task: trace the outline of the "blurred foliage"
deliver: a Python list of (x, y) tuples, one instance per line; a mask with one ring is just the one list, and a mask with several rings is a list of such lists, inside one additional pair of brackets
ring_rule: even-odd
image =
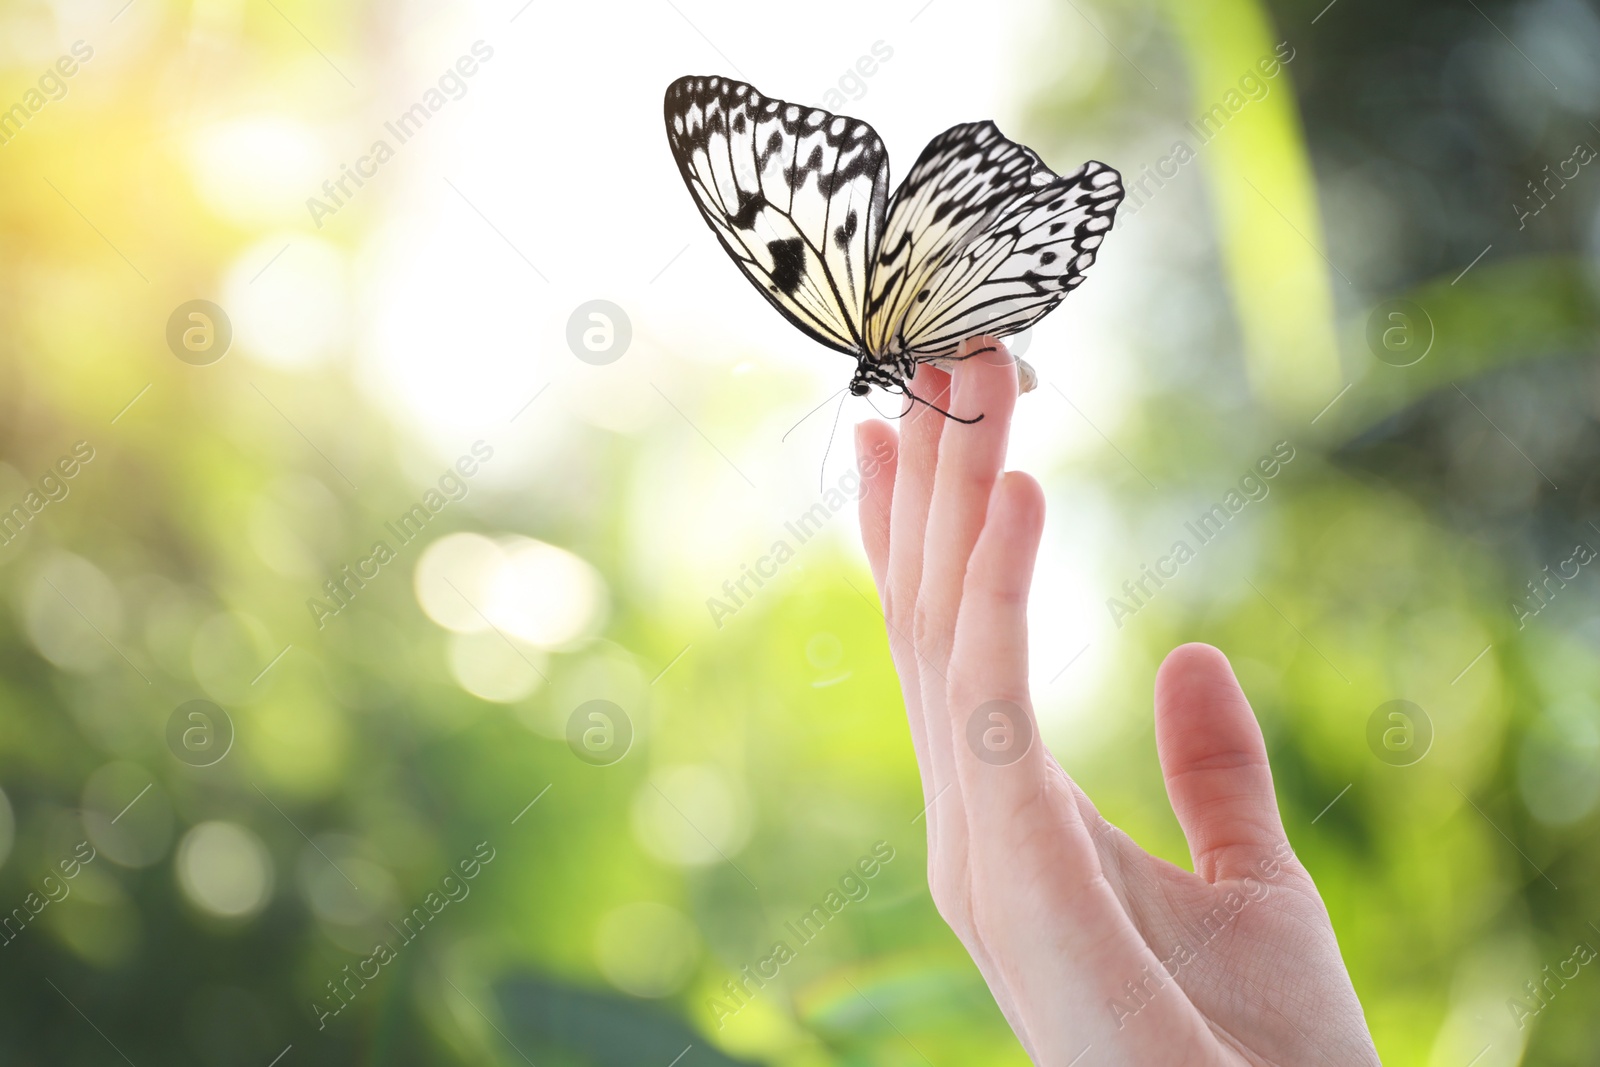
[[(0, 909), (23, 909), (0, 942), (0, 1063), (262, 1064), (340, 1064), (1013, 1064), (1025, 1062), (980, 979), (926, 896), (919, 787), (868, 575), (839, 537), (806, 550), (720, 630), (659, 592), (674, 576), (641, 573), (642, 505), (679, 439), (585, 428), (559, 479), (472, 489), (319, 630), (304, 602), (412, 506), (472, 440), (426, 445), (358, 383), (353, 358), (300, 367), (231, 355), (211, 368), (179, 364), (164, 341), (171, 308), (222, 288), (224, 270), (269, 229), (194, 208), (204, 197), (170, 101), (201, 99), (222, 72), (261, 86), (316, 59), (308, 40), (380, 71), (396, 52), (380, 4), (236, 5), (227, 37), (219, 4), (138, 1), (137, 30), (96, 54), (1, 151), (0, 505), (53, 495), (0, 556)], [(1321, 886), (1386, 1062), (1450, 1067), (1593, 1063), (1600, 980), (1586, 971), (1520, 1020), (1510, 1003), (1596, 932), (1600, 620), (1589, 571), (1548, 587), (1531, 618), (1511, 608), (1582, 542), (1600, 548), (1594, 262), (1600, 180), (1584, 171), (1520, 228), (1517, 205), (1578, 140), (1600, 144), (1600, 19), (1572, 0), (1472, 4), (1232, 3), (1220, 8), (1126, 2), (1048, 6), (1025, 55), (1042, 72), (1023, 138), (1054, 160), (1094, 150), (1135, 177), (1280, 39), (1297, 50), (1261, 108), (1241, 114), (1107, 245), (1141, 267), (1118, 309), (1133, 398), (1096, 448), (1041, 470), (1060, 524), (1095, 484), (1116, 531), (1094, 573), (1091, 715), (1053, 719), (1044, 736), (1108, 816), (1161, 856), (1187, 862), (1156, 768), (1148, 698), (1154, 665), (1177, 642), (1206, 639), (1230, 653), (1266, 731), (1290, 837)], [(593, 630), (544, 644), (423, 609), (419, 559), (451, 532), (534, 539), (580, 556), (604, 581)], [(1193, 564), (1118, 628), (1098, 613), (1278, 440), (1297, 457)], [(20, 99), (76, 37), (59, 28), (82, 12), (19, 0), (1, 5), (0, 107)], [(180, 763), (168, 738), (174, 708), (201, 696), (228, 709), (236, 746), (212, 767)], [(1387, 765), (1367, 745), (1373, 710), (1403, 697), (1432, 718), (1431, 750), (1412, 766)], [(632, 749), (609, 766), (577, 759), (566, 732), (574, 708), (614, 700), (633, 722)], [(1433, 344), (1418, 364), (1394, 367), (1368, 346), (1372, 309), (1399, 298), (1424, 309)], [(757, 396), (699, 368), (694, 414), (715, 436), (748, 430)], [(785, 934), (881, 843), (894, 854), (811, 942)], [(796, 954), (726, 1016), (727, 984), (769, 957), (778, 938)], [(348, 978), (379, 942), (395, 948), (373, 978)], [(254, 105), (318, 112), (320, 100), (275, 101), (264, 87)], [(413, 944), (398, 926), (420, 906), (431, 916)], [(53, 481), (80, 440), (94, 457)], [(1078, 56), (1093, 78), (1051, 65), (1057, 52)], [(483, 845), (495, 855), (468, 880), (461, 866)], [(64, 876), (82, 841), (96, 857)]]

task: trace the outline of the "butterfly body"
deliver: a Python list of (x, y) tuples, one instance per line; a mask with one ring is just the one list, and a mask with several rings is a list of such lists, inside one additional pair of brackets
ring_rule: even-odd
[(918, 364), (958, 360), (960, 347), (971, 336), (1003, 337), (1027, 328), (1056, 306), (1092, 262), (1124, 192), (1117, 172), (1093, 160), (1067, 176), (1055, 176), (1032, 151), (1005, 138), (991, 122), (960, 124), (933, 139), (891, 197), (887, 153), (881, 139), (866, 122), (764, 96), (748, 84), (721, 77), (688, 76), (670, 84), (663, 103), (669, 143), (683, 179), (707, 223), (746, 276), (776, 309), (814, 340), (856, 359), (848, 389), (865, 396), (873, 385), (904, 394)]

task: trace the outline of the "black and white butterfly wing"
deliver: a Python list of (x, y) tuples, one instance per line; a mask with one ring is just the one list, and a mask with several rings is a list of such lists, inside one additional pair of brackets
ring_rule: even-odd
[(883, 226), (889, 183), (887, 154), (877, 133), (865, 122), (763, 96), (748, 84), (720, 77), (688, 76), (671, 83), (663, 106), (669, 141), (682, 176), (702, 214), (727, 251), (762, 294), (795, 325), (821, 343), (856, 356), (864, 350), (867, 286), (876, 243)]
[(1034, 152), (1005, 138), (991, 121), (954, 126), (931, 141), (894, 196), (874, 267), (868, 326), (869, 352), (877, 357), (907, 353), (920, 362), (951, 356), (962, 341), (978, 335), (1008, 336), (1036, 323), (1082, 281), (1124, 195), (1119, 173), (1094, 160), (1065, 176), (1056, 176)]

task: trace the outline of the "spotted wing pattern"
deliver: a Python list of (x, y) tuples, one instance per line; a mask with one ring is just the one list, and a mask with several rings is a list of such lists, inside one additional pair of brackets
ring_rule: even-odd
[(765, 97), (748, 84), (720, 77), (687, 76), (668, 86), (663, 107), (669, 142), (681, 174), (705, 220), (752, 283), (789, 320), (819, 342), (857, 357), (865, 350), (867, 281), (885, 214), (889, 180), (887, 155), (879, 135), (865, 122)]
[(950, 354), (966, 338), (985, 334), (1002, 337), (1023, 330), (1051, 311), (1084, 277), (1124, 195), (1119, 173), (1092, 160), (1066, 176), (1056, 176), (1034, 152), (1005, 138), (991, 121), (954, 126), (931, 141), (893, 197), (873, 270), (868, 308), (867, 357), (879, 362), (907, 354), (922, 362)]

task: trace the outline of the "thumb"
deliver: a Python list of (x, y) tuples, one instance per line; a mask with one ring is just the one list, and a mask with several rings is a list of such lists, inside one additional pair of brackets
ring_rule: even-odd
[(1257, 720), (1224, 654), (1210, 646), (1196, 643), (1180, 646), (1165, 658), (1155, 681), (1155, 730), (1158, 752), (1169, 799), (1189, 845), (1196, 872), (1209, 882), (1240, 877), (1255, 871), (1285, 840), (1263, 739)]

